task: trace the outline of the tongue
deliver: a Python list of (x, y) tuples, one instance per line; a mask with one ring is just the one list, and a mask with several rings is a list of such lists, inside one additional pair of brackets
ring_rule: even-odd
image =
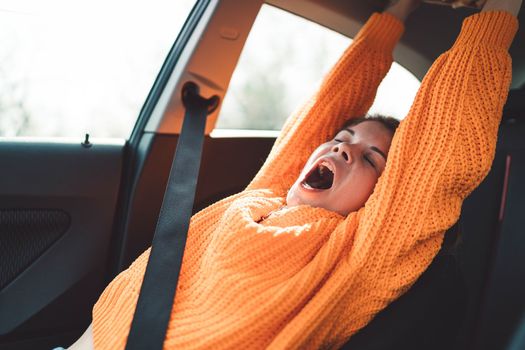
[(328, 189), (332, 187), (333, 181), (333, 174), (327, 167), (321, 166), (310, 173), (306, 179), (305, 178), (305, 183), (312, 188), (317, 189)]

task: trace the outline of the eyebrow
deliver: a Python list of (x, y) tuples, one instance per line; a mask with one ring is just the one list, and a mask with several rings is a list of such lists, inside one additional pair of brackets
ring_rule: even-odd
[(356, 133), (355, 132), (354, 130), (347, 127), (342, 130), (348, 131), (352, 136)]
[(386, 156), (381, 150), (374, 146), (369, 147), (372, 148), (370, 149), (381, 155), (384, 159), (386, 162)]
[[(375, 146), (371, 146), (370, 149), (375, 152), (382, 156), (386, 162), (386, 158), (387, 158), (384, 152), (383, 152), (378, 148)], [(342, 130), (349, 132), (353, 137), (355, 135), (355, 131), (352, 129), (348, 127), (347, 127)]]

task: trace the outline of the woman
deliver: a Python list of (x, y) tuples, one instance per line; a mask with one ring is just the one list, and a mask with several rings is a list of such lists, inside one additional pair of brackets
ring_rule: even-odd
[[(510, 57), (507, 52), (517, 28), (516, 17), (522, 0), (487, 0), (482, 12), (466, 19), (461, 32), (453, 47), (438, 58), (426, 75), (410, 111), (393, 136), (388, 121), (356, 119), (366, 113), (372, 103), (377, 87), (392, 63), (392, 51), (403, 31), (402, 22), (419, 2), (414, 0), (400, 0), (382, 14), (374, 14), (330, 73), (313, 99), (288, 120), (265, 164), (245, 191), (220, 201), (198, 213), (192, 219), (179, 282), (164, 348), (338, 348), (390, 303), (408, 290), (428, 266), (441, 246), (444, 232), (458, 219), (463, 199), (482, 181), (491, 166), (499, 122), (511, 79)], [(129, 268), (114, 279), (102, 294), (93, 311), (93, 323), (73, 348), (122, 349), (125, 344), (148, 256), (148, 249)]]

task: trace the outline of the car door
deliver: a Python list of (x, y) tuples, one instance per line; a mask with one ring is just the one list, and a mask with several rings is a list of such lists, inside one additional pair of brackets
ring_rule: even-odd
[[(134, 7), (123, 2), (102, 7), (100, 3), (78, 4), (73, 8), (64, 3), (49, 2), (48, 6), (25, 7), (15, 2), (2, 5), (0, 12), (8, 26), (3, 32), (17, 37), (2, 53), (3, 65), (0, 98), (0, 226), (0, 348), (26, 349), (47, 348), (72, 343), (91, 321), (91, 308), (107, 282), (118, 270), (119, 253), (127, 216), (127, 201), (140, 168), (140, 154), (145, 124), (171, 73), (200, 22), (209, 20), (214, 10), (209, 1), (188, 0), (167, 8), (172, 13), (161, 16), (162, 8)], [(158, 67), (151, 68), (152, 62), (139, 68), (155, 73), (144, 79), (155, 83), (152, 88), (126, 89), (126, 84), (132, 83), (144, 86), (143, 72), (134, 72), (130, 69), (142, 61), (135, 57), (126, 61), (127, 49), (134, 49), (137, 42), (150, 49), (159, 51), (153, 61)], [(167, 33), (156, 33), (156, 39), (164, 45), (149, 46), (151, 32), (136, 26), (137, 19), (143, 19), (148, 24), (147, 16), (157, 16), (148, 21), (170, 20)], [(118, 23), (134, 35), (130, 38), (122, 36), (127, 33), (115, 24), (114, 16), (124, 8)], [(127, 125), (112, 133), (118, 123), (117, 115), (123, 115)], [(26, 44), (21, 41), (32, 37), (42, 38), (43, 42)], [(168, 56), (156, 80), (155, 78), (167, 52)], [(120, 100), (124, 107), (115, 107), (113, 100)], [(166, 26), (154, 26), (157, 31), (165, 30)], [(91, 48), (90, 43), (98, 41), (101, 45)], [(135, 111), (126, 104), (135, 104)], [(89, 119), (79, 120), (83, 114)], [(100, 126), (92, 124), (98, 119)], [(103, 76), (106, 80), (95, 80)]]

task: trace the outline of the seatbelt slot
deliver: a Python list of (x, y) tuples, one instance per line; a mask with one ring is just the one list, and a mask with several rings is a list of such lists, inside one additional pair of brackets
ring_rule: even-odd
[(187, 109), (192, 106), (197, 105), (203, 104), (207, 106), (208, 115), (214, 112), (217, 108), (221, 99), (216, 95), (213, 96), (207, 99), (200, 95), (199, 86), (195, 83), (191, 81), (187, 81), (183, 86), (181, 96), (184, 107)]

